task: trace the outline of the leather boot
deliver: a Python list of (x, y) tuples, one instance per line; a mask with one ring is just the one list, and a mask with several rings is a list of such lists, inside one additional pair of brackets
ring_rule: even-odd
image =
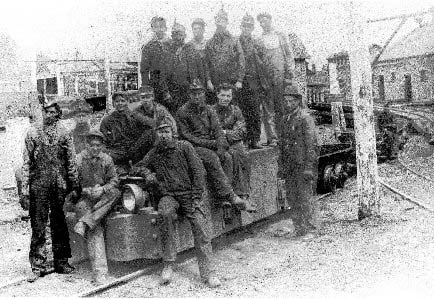
[(35, 270), (36, 271), (32, 271), (32, 272), (27, 278), (27, 282), (32, 283), (41, 277), (43, 277), (43, 273), (41, 271)]
[(161, 284), (167, 284), (171, 282), (173, 277), (173, 263), (165, 263), (161, 274)]
[(215, 288), (221, 286), (221, 282), (219, 278), (213, 273), (211, 273), (206, 281), (207, 285), (211, 288)]
[(74, 272), (75, 268), (70, 265), (67, 261), (55, 261), (54, 264), (54, 270), (56, 273), (63, 274), (70, 274)]

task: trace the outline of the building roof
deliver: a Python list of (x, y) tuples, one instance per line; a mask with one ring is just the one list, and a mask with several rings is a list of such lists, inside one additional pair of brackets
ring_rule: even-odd
[(434, 22), (431, 23), (422, 27), (418, 27), (400, 40), (388, 47), (378, 59), (379, 62), (383, 61), (406, 58), (409, 57), (421, 56), (430, 54), (434, 54)]

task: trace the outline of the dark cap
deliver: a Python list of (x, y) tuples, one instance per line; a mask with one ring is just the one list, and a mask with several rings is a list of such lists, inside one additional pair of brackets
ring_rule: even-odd
[(172, 32), (184, 32), (185, 34), (186, 30), (185, 27), (179, 23), (175, 21), (172, 27)]
[(96, 138), (100, 138), (104, 143), (105, 139), (105, 135), (104, 137), (103, 133), (96, 129), (91, 129), (86, 135), (87, 139)]
[(265, 12), (261, 12), (263, 13), (258, 14), (257, 19), (259, 21), (263, 18), (267, 18), (271, 20), (272, 18), (272, 17), (269, 13)]
[(207, 26), (206, 25), (206, 24), (202, 18), (197, 18), (195, 19), (194, 19), (191, 26), (193, 27), (196, 24), (201, 25), (203, 27)]
[(215, 15), (215, 20), (217, 21), (224, 20), (228, 21), (228, 15), (226, 11), (225, 12), (223, 8), (221, 8), (218, 12), (216, 16)]
[(141, 86), (138, 90), (139, 95), (142, 94), (148, 94), (152, 93), (153, 95), (154, 91), (154, 90), (152, 86), (146, 85)]
[(151, 20), (151, 27), (154, 27), (156, 24), (161, 23), (165, 26), (166, 26), (166, 20), (162, 17), (158, 16), (154, 16)]
[(251, 15), (247, 14), (242, 18), (242, 22), (240, 23), (245, 24), (255, 25), (254, 24), (254, 19)]
[(166, 117), (160, 117), (162, 118), (158, 118), (156, 122), (156, 128), (157, 130), (163, 128), (167, 127), (171, 127), (172, 129), (172, 120), (170, 118)]
[(202, 84), (199, 79), (194, 79), (192, 83), (191, 82), (189, 89), (191, 90), (189, 91), (198, 90), (205, 90), (204, 86)]

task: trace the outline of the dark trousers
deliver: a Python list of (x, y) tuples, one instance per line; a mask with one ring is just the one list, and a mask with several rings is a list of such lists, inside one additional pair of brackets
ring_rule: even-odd
[(261, 126), (261, 118), (260, 111), (261, 97), (265, 97), (264, 96), (259, 86), (255, 86), (255, 84), (249, 82), (249, 80), (245, 80), (239, 96), (238, 105), (241, 110), (246, 122), (247, 134), (247, 138), (246, 138), (249, 143), (255, 143), (260, 140)]
[(169, 87), (170, 94), (172, 98), (171, 102), (167, 104), (166, 108), (168, 109), (171, 114), (172, 115), (176, 115), (177, 112), (180, 107), (186, 103), (189, 99), (189, 86), (175, 83), (171, 83)]
[(210, 183), (213, 193), (218, 199), (223, 200), (230, 200), (233, 193), (231, 186), (232, 176), (233, 171), (232, 167), (232, 159), (229, 153), (226, 152), (223, 161), (221, 162), (217, 154), (212, 150), (206, 148), (200, 147), (194, 147), (197, 153), (201, 159), (207, 174), (208, 182)]
[(46, 245), (46, 228), (49, 216), (50, 222), (53, 256), (55, 265), (67, 262), (67, 259), (71, 257), (71, 251), (69, 243), (69, 236), (63, 208), (65, 196), (65, 192), (57, 187), (55, 179), (51, 184), (46, 182), (44, 185), (35, 183), (31, 184), (30, 193), (30, 203), (29, 212), (31, 223), (32, 232), (29, 259), (33, 271), (43, 271), (47, 268)]
[(233, 163), (233, 167), (232, 186), (235, 193), (240, 196), (245, 196), (250, 194), (250, 185), (251, 163), (250, 158), (242, 142), (238, 142), (230, 146), (229, 152), (232, 158)]
[(206, 225), (208, 225), (204, 212), (201, 209), (198, 201), (193, 199), (191, 195), (186, 195), (176, 196), (165, 196), (160, 199), (158, 206), (158, 211), (163, 220), (160, 227), (163, 256), (163, 261), (168, 262), (173, 262), (176, 260), (177, 250), (175, 235), (175, 228), (174, 219), (177, 213), (187, 218), (190, 223), (193, 236), (200, 273), (203, 278), (207, 278), (212, 271), (211, 264), (211, 260), (212, 250), (211, 241), (206, 229)]
[(291, 208), (291, 215), (295, 228), (297, 234), (302, 235), (314, 229), (318, 228), (317, 209), (314, 198), (316, 187), (316, 179), (312, 180), (307, 180), (304, 178), (302, 170), (294, 170), (288, 175), (284, 175), (285, 183), (286, 195), (288, 203)]

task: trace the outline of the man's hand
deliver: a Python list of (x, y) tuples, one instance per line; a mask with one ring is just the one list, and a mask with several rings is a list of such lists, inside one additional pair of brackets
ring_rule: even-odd
[(158, 182), (156, 177), (155, 173), (150, 173), (146, 175), (145, 180), (146, 178), (146, 183), (151, 184)]
[(104, 191), (103, 187), (99, 186), (101, 185), (98, 185), (94, 186), (91, 192), (91, 194), (92, 198), (97, 199), (101, 197), (103, 195)]
[(30, 200), (29, 195), (26, 195), (22, 194), (21, 196), (20, 194), (19, 200), (20, 206), (21, 206), (23, 210), (27, 211), (29, 210)]
[(235, 83), (236, 90), (237, 89), (241, 89), (242, 87), (242, 82), (238, 81)]
[(208, 79), (207, 84), (207, 88), (212, 91), (214, 91), (214, 87), (210, 79), (209, 81)]

